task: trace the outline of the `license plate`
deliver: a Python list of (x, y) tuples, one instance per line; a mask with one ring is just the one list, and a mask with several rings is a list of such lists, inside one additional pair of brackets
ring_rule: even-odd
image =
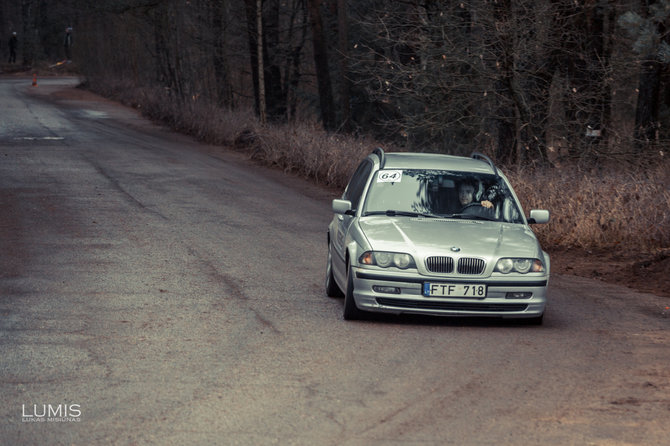
[(439, 283), (431, 283), (425, 282), (423, 288), (423, 295), (427, 297), (458, 297), (481, 298), (486, 298), (487, 289), (486, 285), (478, 284), (461, 284)]

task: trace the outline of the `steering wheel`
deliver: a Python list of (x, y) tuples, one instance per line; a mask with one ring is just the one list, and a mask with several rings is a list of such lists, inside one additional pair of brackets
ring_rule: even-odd
[(472, 208), (476, 206), (478, 207), (482, 207), (481, 203), (476, 202), (472, 202), (466, 205), (461, 209), (461, 214), (469, 208)]

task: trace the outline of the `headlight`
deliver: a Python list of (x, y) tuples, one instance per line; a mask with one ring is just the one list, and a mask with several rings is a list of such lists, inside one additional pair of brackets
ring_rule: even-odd
[(401, 269), (405, 269), (409, 267), (412, 262), (413, 264), (413, 260), (411, 256), (407, 254), (400, 254), (396, 253), (393, 257), (393, 262), (397, 267)]
[(531, 259), (516, 259), (514, 262), (514, 268), (517, 272), (522, 273), (526, 273), (530, 270), (532, 263)]
[(392, 253), (384, 252), (376, 252), (378, 253), (373, 253), (373, 257), (376, 262), (377, 265), (384, 268), (391, 266), (393, 259), (393, 255)]
[(392, 267), (396, 267), (400, 269), (406, 269), (412, 267), (416, 267), (413, 257), (411, 255), (404, 253), (399, 253), (379, 251), (366, 251), (359, 259), (359, 263), (367, 265), (375, 265), (383, 268)]
[(525, 258), (503, 258), (498, 261), (494, 270), (501, 273), (506, 274), (511, 272), (515, 272), (523, 274), (530, 272), (544, 272), (544, 267), (542, 263), (539, 259)]
[(511, 259), (500, 259), (497, 264), (495, 270), (497, 271), (505, 274), (511, 272), (514, 266), (514, 261)]

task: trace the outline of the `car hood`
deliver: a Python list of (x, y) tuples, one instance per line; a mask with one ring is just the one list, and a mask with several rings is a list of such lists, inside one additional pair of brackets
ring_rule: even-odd
[(441, 219), (375, 216), (362, 218), (359, 222), (360, 228), (365, 235), (373, 250), (381, 250), (397, 252), (406, 252), (423, 257), (430, 255), (452, 255), (457, 247), (459, 256), (491, 257), (540, 257), (540, 247), (534, 234), (526, 225), (476, 220)]

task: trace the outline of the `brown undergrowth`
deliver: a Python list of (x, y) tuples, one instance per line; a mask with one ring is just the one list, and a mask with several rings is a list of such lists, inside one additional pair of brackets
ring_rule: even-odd
[(572, 167), (516, 170), (507, 173), (525, 209), (536, 208), (549, 209), (552, 213), (551, 225), (536, 226), (535, 231), (548, 245), (560, 248), (579, 248), (587, 250), (613, 250), (654, 252), (670, 247), (670, 163), (666, 162), (643, 169), (623, 170), (614, 166), (585, 172)]

